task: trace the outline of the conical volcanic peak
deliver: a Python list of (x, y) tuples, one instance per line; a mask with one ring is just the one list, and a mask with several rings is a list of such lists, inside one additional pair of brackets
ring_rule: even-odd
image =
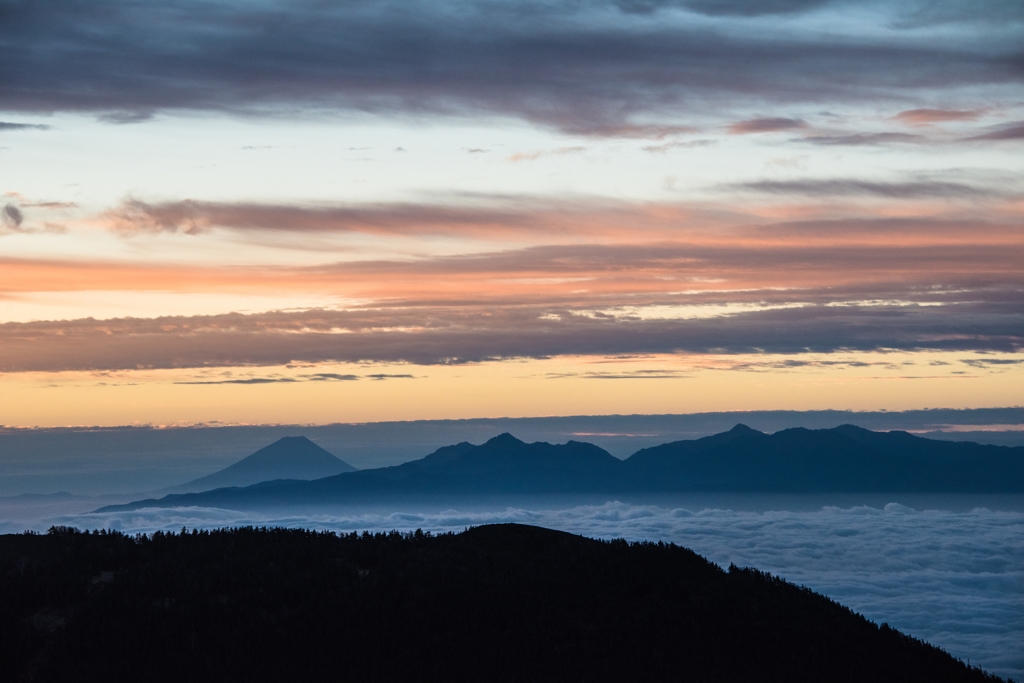
[(282, 438), (223, 470), (180, 486), (175, 490), (188, 491), (201, 491), (224, 487), (246, 486), (267, 481), (283, 479), (312, 480), (356, 470), (351, 466), (303, 436), (294, 436)]
[(746, 425), (742, 423), (737, 423), (728, 433), (735, 435), (754, 434), (761, 434), (763, 433), (753, 429)]
[(237, 467), (244, 464), (277, 465), (285, 466), (291, 464), (313, 465), (318, 464), (329, 464), (333, 465), (342, 461), (304, 436), (284, 437), (252, 454), (230, 467)]

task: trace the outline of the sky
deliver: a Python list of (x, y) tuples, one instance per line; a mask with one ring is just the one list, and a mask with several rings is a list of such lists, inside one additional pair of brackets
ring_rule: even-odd
[(0, 423), (6, 426), (252, 424), (756, 410), (891, 410), (1020, 406), (1024, 380), (1024, 5), (1017, 0), (832, 0), (260, 1), (0, 0)]

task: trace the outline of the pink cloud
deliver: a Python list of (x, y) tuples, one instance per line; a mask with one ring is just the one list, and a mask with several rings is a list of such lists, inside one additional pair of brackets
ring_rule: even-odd
[(964, 110), (923, 108), (903, 111), (897, 114), (894, 118), (902, 123), (913, 126), (924, 126), (936, 123), (955, 121), (974, 121), (981, 117), (987, 110), (981, 109)]
[(759, 133), (778, 132), (801, 129), (807, 127), (806, 122), (800, 119), (775, 117), (773, 118), (758, 118), (737, 122), (730, 125), (727, 128), (728, 133), (734, 135), (754, 134)]

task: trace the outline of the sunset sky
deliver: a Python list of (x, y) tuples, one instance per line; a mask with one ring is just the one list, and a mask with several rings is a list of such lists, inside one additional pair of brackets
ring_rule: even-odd
[(304, 422), (769, 409), (886, 409), (1024, 405), (1024, 4), (1016, 0), (901, 0), (882, 2), (795, 0), (298, 1), (0, 0), (0, 424), (12, 426)]

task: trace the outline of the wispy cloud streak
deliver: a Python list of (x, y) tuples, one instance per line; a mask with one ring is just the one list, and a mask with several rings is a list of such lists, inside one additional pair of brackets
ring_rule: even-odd
[(958, 121), (974, 121), (981, 117), (985, 112), (979, 109), (967, 110), (920, 108), (900, 112), (894, 118), (903, 123), (914, 126), (922, 126), (945, 122)]
[(896, 199), (921, 197), (952, 198), (996, 196), (1006, 194), (997, 188), (973, 186), (965, 183), (933, 180), (887, 182), (847, 179), (802, 179), (785, 181), (760, 181), (731, 185), (732, 189), (748, 190), (774, 194), (789, 194), (809, 196), (830, 196), (865, 195)]
[(34, 124), (15, 122), (8, 122), (0, 121), (0, 131), (40, 130), (46, 130), (50, 129), (50, 126), (42, 124)]
[(798, 119), (774, 117), (776, 118), (761, 118), (742, 121), (732, 124), (727, 128), (728, 132), (735, 135), (777, 132), (799, 129), (807, 127), (806, 121)]
[[(487, 205), (389, 204), (345, 206), (333, 205), (300, 205), (214, 202), (190, 200), (156, 203), (149, 203), (136, 199), (128, 199), (100, 217), (109, 227), (122, 232), (179, 232), (197, 234), (216, 227), (247, 231), (364, 233), (375, 234), (448, 234), (487, 233), (550, 228), (541, 206), (528, 207), (492, 199)], [(566, 207), (566, 213), (571, 214), (573, 209)]]
[(1017, 122), (1015, 123), (996, 127), (986, 132), (967, 138), (968, 140), (1007, 141), (1012, 141), (1024, 139), (1024, 122)]
[[(732, 239), (767, 219), (722, 199), (675, 203), (637, 202), (596, 198), (556, 199), (527, 196), (455, 195), (433, 203), (317, 203), (297, 204), (185, 200), (149, 202), (131, 197), (86, 222), (128, 236), (143, 233), (181, 233), (196, 235), (220, 229), (242, 234), (270, 233), (303, 235), (358, 234), (400, 237), (447, 236), (497, 240), (519, 237), (536, 243), (580, 236), (595, 242), (661, 240), (721, 241), (723, 233)], [(845, 177), (750, 181), (706, 188), (733, 193), (737, 191), (812, 198), (869, 196), (889, 200), (937, 199), (956, 200), (987, 199), (1012, 201), (1024, 196), (1024, 188), (1013, 178), (967, 174), (952, 180), (914, 175), (885, 180)], [(834, 217), (841, 207), (808, 205), (791, 208), (804, 218), (804, 235), (816, 225), (833, 240), (838, 236), (823, 226), (839, 224)], [(886, 230), (905, 234), (915, 222), (912, 213), (898, 223), (861, 211), (863, 218), (845, 220), (843, 234), (852, 238), (868, 225), (886, 225)], [(919, 231), (924, 242), (928, 235), (945, 232), (943, 219), (930, 210)], [(690, 143), (668, 143), (643, 149), (649, 151)], [(986, 234), (999, 229), (993, 224), (978, 235), (984, 242)], [(972, 224), (986, 223), (973, 210)], [(993, 203), (986, 213), (999, 215)], [(786, 231), (773, 230), (776, 241)], [(22, 204), (31, 208), (42, 204)]]

